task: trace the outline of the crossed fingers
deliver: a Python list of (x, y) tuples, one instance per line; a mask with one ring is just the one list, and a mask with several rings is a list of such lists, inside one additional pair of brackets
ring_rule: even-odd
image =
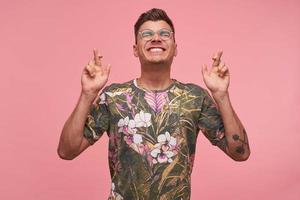
[(101, 59), (103, 58), (102, 54), (101, 56), (97, 49), (94, 49), (93, 51), (94, 55), (94, 59), (95, 63), (97, 66), (101, 66)]
[(212, 66), (214, 67), (218, 67), (219, 66), (221, 61), (221, 57), (223, 53), (222, 51), (218, 51), (213, 57), (212, 59), (213, 61), (213, 65)]
[(97, 49), (94, 49), (93, 52), (94, 56), (93, 59), (90, 60), (86, 66), (86, 69), (91, 77), (94, 77), (96, 73), (97, 69), (98, 68), (102, 66), (102, 64), (101, 60), (103, 56), (101, 55), (100, 54)]
[(228, 76), (229, 75), (229, 71), (227, 65), (226, 67), (225, 63), (221, 63), (221, 57), (223, 53), (222, 51), (218, 51), (213, 57), (212, 59), (213, 61), (212, 67), (216, 69), (214, 70), (217, 71), (217, 72), (220, 77)]

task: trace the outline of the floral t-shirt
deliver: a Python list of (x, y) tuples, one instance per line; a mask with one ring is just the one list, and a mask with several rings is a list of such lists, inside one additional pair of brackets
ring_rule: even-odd
[(105, 87), (93, 105), (87, 118), (84, 130), (84, 137), (93, 145), (106, 131), (109, 138), (109, 165), (112, 182), (111, 192), (108, 200), (189, 200), (191, 193), (191, 174), (194, 160), (197, 136), (200, 129), (211, 143), (220, 147), (226, 143), (224, 131), (224, 126), (220, 114), (208, 92), (199, 86), (192, 84), (185, 84), (173, 79), (173, 83), (165, 90), (157, 91), (148, 91), (136, 85), (136, 80), (132, 80), (121, 84), (115, 84)]

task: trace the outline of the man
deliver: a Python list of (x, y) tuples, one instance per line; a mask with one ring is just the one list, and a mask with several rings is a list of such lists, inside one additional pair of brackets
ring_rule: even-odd
[(214, 56), (211, 70), (205, 64), (202, 69), (203, 79), (213, 98), (209, 94), (206, 90), (194, 84), (185, 84), (170, 78), (171, 64), (177, 53), (177, 48), (173, 23), (164, 11), (159, 9), (151, 9), (140, 16), (135, 25), (135, 44), (133, 48), (134, 55), (139, 58), (141, 65), (141, 77), (121, 84), (113, 84), (104, 88), (109, 76), (110, 66), (102, 66), (102, 56), (94, 49), (94, 57), (85, 68), (82, 75), (82, 90), (78, 104), (73, 112), (66, 122), (62, 132), (58, 149), (59, 156), (64, 159), (73, 159), (95, 142), (107, 131), (109, 138), (109, 164), (112, 181), (112, 187), (109, 199), (117, 199), (132, 200), (139, 199), (150, 200), (154, 199), (179, 200), (185, 200), (190, 199), (191, 187), (191, 175), (198, 133), (200, 129), (213, 145), (217, 146), (235, 161), (244, 161), (248, 159), (250, 152), (246, 131), (232, 108), (228, 95), (229, 73), (227, 66), (221, 63), (222, 52), (217, 52)]

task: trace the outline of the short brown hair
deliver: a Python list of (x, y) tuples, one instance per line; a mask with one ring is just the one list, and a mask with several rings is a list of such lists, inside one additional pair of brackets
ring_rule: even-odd
[[(145, 12), (141, 14), (134, 26), (135, 38), (135, 43), (137, 43), (137, 37), (139, 29), (143, 23), (144, 23), (147, 21), (157, 21), (162, 20), (169, 24), (174, 34), (175, 34), (175, 31), (174, 26), (171, 20), (168, 16), (166, 12), (164, 10), (156, 8), (152, 8), (152, 9)], [(175, 41), (175, 36), (174, 39)]]

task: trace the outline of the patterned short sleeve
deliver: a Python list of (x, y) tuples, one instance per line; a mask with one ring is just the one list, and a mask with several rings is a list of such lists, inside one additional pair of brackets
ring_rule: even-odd
[(220, 147), (224, 145), (225, 142), (226, 144), (225, 136), (224, 132), (225, 132), (223, 121), (219, 112), (212, 98), (207, 91), (208, 90), (203, 90), (204, 95), (203, 98), (200, 117), (198, 123), (198, 125), (200, 129), (205, 136), (211, 143), (213, 145), (219, 146)]
[(109, 127), (109, 112), (107, 103), (106, 98), (105, 90), (102, 91), (102, 92), (97, 98), (96, 102), (92, 105), (89, 113), (86, 120), (84, 128), (84, 132), (83, 134), (84, 136), (89, 142), (92, 145), (102, 136), (104, 132), (108, 131)]

